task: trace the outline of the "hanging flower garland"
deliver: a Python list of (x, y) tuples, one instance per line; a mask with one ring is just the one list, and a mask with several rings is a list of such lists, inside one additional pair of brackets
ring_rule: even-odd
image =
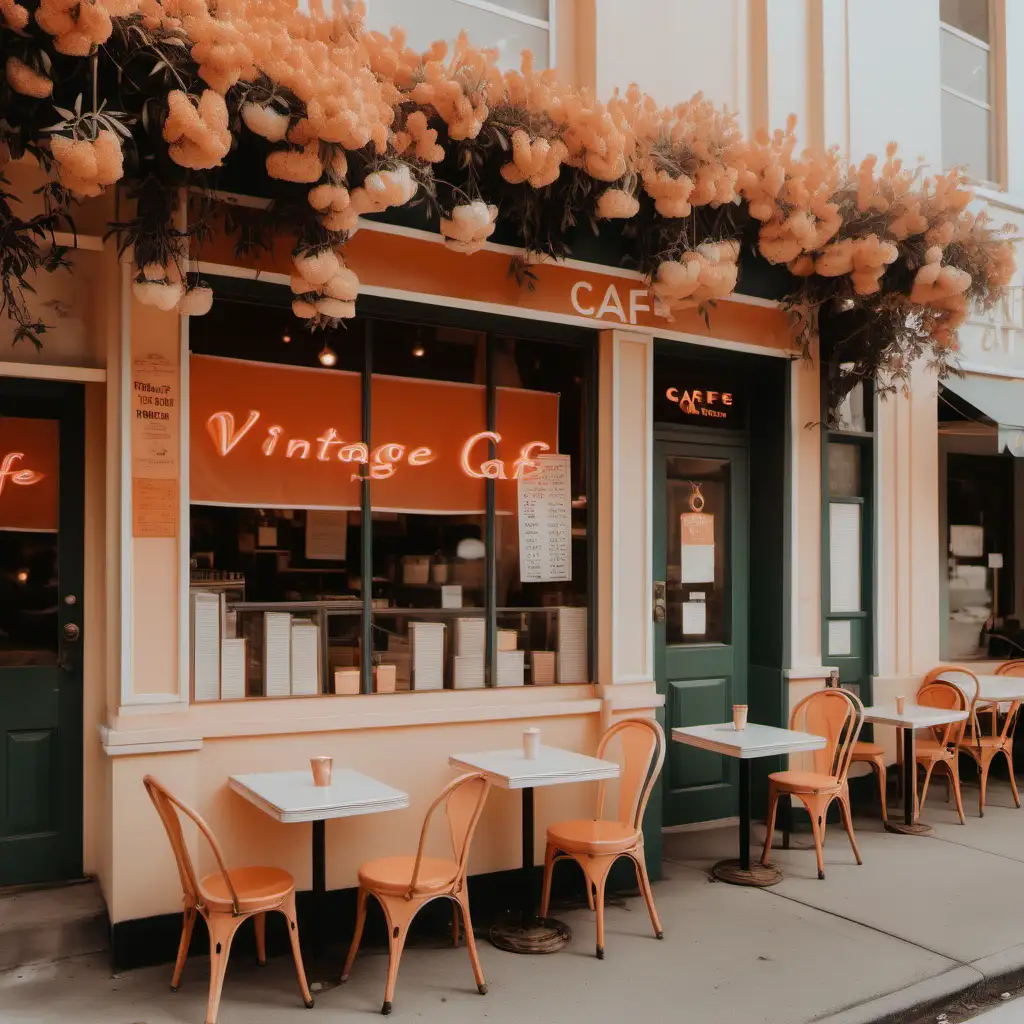
[[(231, 172), (288, 207), (288, 218), (265, 217), (262, 229), (290, 231), (294, 239), (293, 312), (314, 327), (330, 327), (354, 315), (359, 282), (344, 261), (344, 246), (362, 217), (423, 202), (451, 249), (472, 255), (505, 224), (531, 259), (567, 257), (582, 231), (613, 234), (626, 260), (647, 275), (657, 312), (670, 320), (681, 309), (711, 307), (737, 288), (742, 245), (791, 274), (792, 289), (784, 304), (798, 316), (798, 338), (807, 350), (820, 314), (849, 313), (847, 328), (828, 348), (828, 373), (833, 402), (859, 380), (874, 379), (887, 388), (905, 386), (912, 360), (927, 352), (943, 373), (955, 349), (957, 329), (972, 306), (994, 303), (1014, 275), (1011, 233), (968, 211), (973, 195), (959, 171), (926, 179), (888, 150), (882, 166), (874, 156), (850, 167), (835, 150), (798, 152), (794, 124), (744, 140), (733, 115), (700, 96), (666, 109), (634, 86), (604, 102), (559, 80), (555, 70), (537, 70), (527, 52), (519, 70), (499, 70), (495, 54), (460, 37), (451, 51), (441, 42), (420, 53), (408, 47), (403, 31), (365, 32), (358, 2), (331, 16), (300, 13), (292, 0), (0, 0), (0, 164), (29, 152), (54, 176), (52, 217), (66, 216), (73, 202), (132, 179), (138, 214), (116, 228), (135, 256), (134, 294), (142, 302), (196, 316), (209, 308), (213, 295), (190, 268), (190, 249), (209, 232), (209, 217), (202, 212), (175, 227), (173, 195), (183, 187), (202, 193)], [(5, 307), (33, 341), (42, 330), (13, 291), (46, 262), (42, 224), (14, 219), (4, 192), (0, 225)]]

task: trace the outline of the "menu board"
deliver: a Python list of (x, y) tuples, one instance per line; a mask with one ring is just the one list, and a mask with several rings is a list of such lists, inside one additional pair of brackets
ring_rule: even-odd
[(133, 325), (131, 376), (131, 452), (133, 537), (176, 537), (178, 528), (179, 423), (180, 413), (179, 400), (178, 331), (167, 331), (166, 325), (149, 323), (150, 311), (145, 310), (137, 314), (145, 321)]
[(571, 512), (570, 459), (569, 455), (547, 455), (536, 458), (537, 468), (520, 478), (518, 486), (518, 508), (520, 576), (522, 582), (570, 581), (572, 564), (571, 553)]

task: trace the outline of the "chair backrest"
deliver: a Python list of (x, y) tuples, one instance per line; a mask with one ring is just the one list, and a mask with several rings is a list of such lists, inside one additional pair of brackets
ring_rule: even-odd
[[(616, 819), (639, 832), (648, 801), (665, 759), (665, 734), (659, 723), (652, 718), (627, 718), (619, 721), (609, 728), (602, 737), (597, 749), (597, 758), (604, 757), (608, 746), (617, 736), (621, 739), (623, 758), (622, 772), (619, 782), (619, 804)], [(603, 819), (606, 790), (606, 782), (599, 783), (596, 813), (596, 820)]]
[[(954, 683), (944, 679), (939, 679), (923, 685), (918, 691), (917, 698), (918, 705), (936, 708), (958, 710), (970, 710), (967, 697), (963, 690)], [(935, 726), (930, 730), (938, 742), (944, 746), (959, 745), (969, 720), (964, 720), (941, 726)]]
[(1024, 675), (1024, 660), (1020, 659), (1005, 662), (996, 669), (996, 675), (1020, 677)]
[(452, 880), (458, 889), (464, 882), (468, 865), (468, 858), (473, 836), (487, 798), (491, 783), (489, 778), (481, 772), (473, 772), (462, 775), (447, 784), (428, 810), (423, 823), (408, 895), (415, 891), (420, 867), (432, 817), (435, 810), (444, 802), (449, 826), (453, 857), (457, 864), (457, 870)]
[[(920, 695), (924, 688), (938, 681), (949, 683), (960, 691), (965, 699), (964, 707), (970, 714), (959, 734), (961, 740), (965, 731), (973, 738), (981, 735), (980, 724), (977, 717), (977, 708), (980, 691), (980, 683), (975, 673), (966, 667), (957, 665), (941, 665), (927, 673), (918, 692), (918, 700), (920, 704)], [(944, 704), (937, 706), (948, 707), (952, 705)], [(935, 730), (937, 735), (940, 730)]]
[(238, 898), (225, 865), (222, 852), (212, 832), (200, 815), (175, 797), (151, 775), (146, 775), (142, 781), (162, 821), (174, 854), (184, 895), (198, 906), (204, 905), (195, 870), (182, 829), (180, 815), (184, 815), (193, 822), (210, 846), (231, 898), (234, 911), (238, 914)]
[(840, 784), (844, 783), (852, 760), (854, 747), (863, 725), (863, 706), (858, 697), (846, 690), (835, 686), (812, 693), (799, 702), (791, 714), (790, 729), (825, 737), (826, 747), (810, 753), (815, 771), (836, 778)]

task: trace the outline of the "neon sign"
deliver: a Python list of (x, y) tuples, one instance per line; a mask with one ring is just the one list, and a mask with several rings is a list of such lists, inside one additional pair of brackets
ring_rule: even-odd
[(0, 464), (0, 493), (1, 495), (8, 480), (13, 484), (19, 486), (31, 486), (37, 484), (45, 478), (45, 474), (39, 473), (26, 469), (14, 469), (14, 464), (25, 457), (24, 453), (18, 452), (11, 452), (6, 455)]
[[(266, 435), (260, 446), (263, 456), (268, 458), (281, 455), (285, 458), (327, 463), (332, 461), (368, 465), (370, 478), (381, 480), (393, 477), (402, 462), (413, 468), (429, 465), (437, 459), (437, 453), (425, 446), (412, 447), (393, 442), (383, 444), (371, 450), (364, 442), (346, 442), (332, 426), (311, 441), (304, 438), (284, 438), (285, 428), (274, 423), (266, 429)], [(207, 417), (206, 428), (217, 454), (223, 458), (228, 457), (261, 419), (260, 410), (250, 410), (244, 422), (237, 426), (234, 414), (228, 411), (218, 411)], [(466, 475), (475, 479), (509, 479), (505, 462), (498, 458), (489, 458), (474, 466), (474, 451), (483, 441), (497, 446), (502, 440), (500, 433), (484, 431), (470, 436), (462, 446), (459, 458), (460, 466)], [(511, 478), (517, 480), (527, 476), (539, 468), (535, 456), (550, 450), (550, 445), (540, 441), (532, 441), (522, 446), (511, 468)], [(360, 479), (359, 474), (353, 474), (354, 481)]]
[(697, 389), (680, 391), (677, 387), (669, 387), (666, 392), (666, 398), (681, 409), (685, 413), (689, 415), (724, 419), (728, 417), (728, 410), (716, 406), (732, 407), (733, 403), (733, 394), (729, 392), (721, 392), (713, 390), (703, 390)]

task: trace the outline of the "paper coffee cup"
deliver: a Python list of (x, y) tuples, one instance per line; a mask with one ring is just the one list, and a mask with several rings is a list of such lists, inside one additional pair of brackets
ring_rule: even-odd
[(311, 769), (313, 777), (314, 785), (318, 787), (326, 787), (331, 785), (333, 759), (328, 756), (319, 756), (310, 758)]
[(734, 728), (738, 731), (745, 729), (747, 724), (748, 706), (744, 704), (733, 705), (733, 720)]
[(523, 735), (523, 743), (524, 755), (526, 759), (532, 760), (538, 757), (540, 746), (540, 729), (533, 727), (524, 730)]
[(896, 708), (898, 714), (902, 715), (905, 711), (906, 700), (905, 696), (901, 695), (895, 698)]

